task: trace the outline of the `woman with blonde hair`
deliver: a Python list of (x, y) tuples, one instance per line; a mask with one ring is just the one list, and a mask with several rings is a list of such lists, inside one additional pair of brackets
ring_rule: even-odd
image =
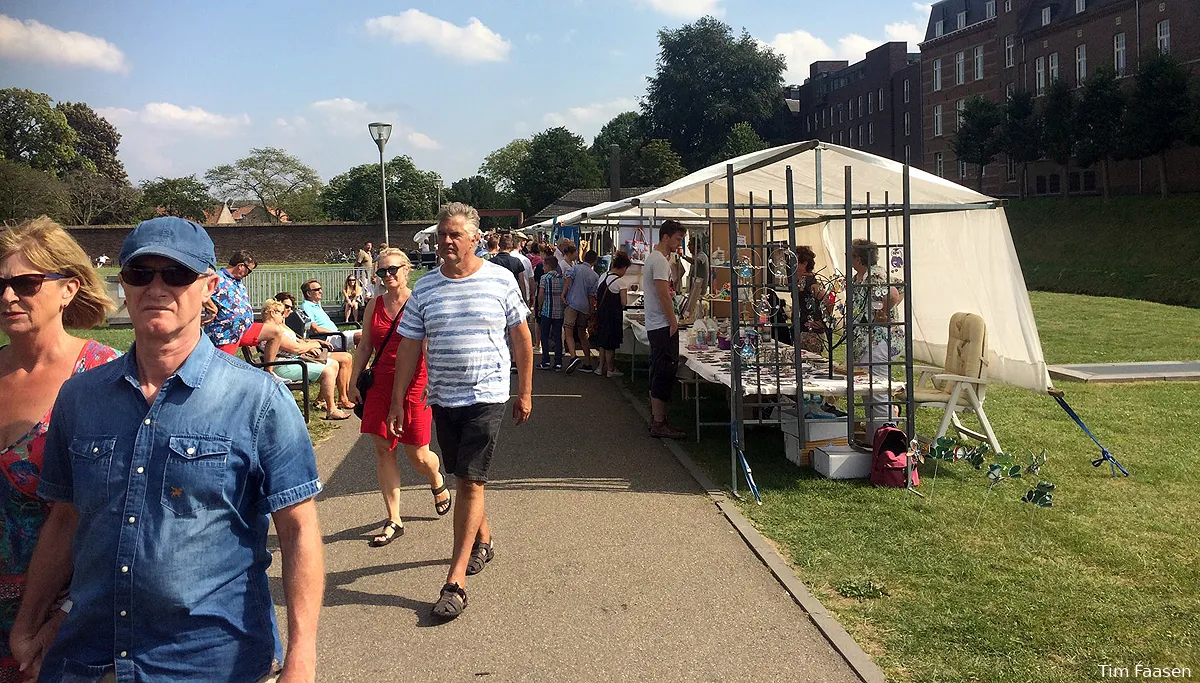
[(364, 300), (364, 287), (358, 280), (357, 276), (352, 273), (346, 279), (343, 286), (342, 295), (344, 307), (344, 323), (348, 324), (358, 322), (358, 311), (363, 306)]
[[(294, 331), (283, 322), (293, 309), (294, 301), (282, 302), (269, 298), (262, 306), (263, 327), (259, 344), (263, 362), (270, 362), (286, 359), (297, 359), (305, 362), (308, 382), (319, 382), (319, 395), (326, 405), (326, 420), (342, 420), (350, 418), (350, 413), (336, 408), (335, 391), (339, 370), (339, 362), (328, 353), (330, 345), (327, 341), (315, 339), (299, 339)], [(268, 367), (272, 373), (288, 381), (301, 381), (305, 376), (299, 365), (289, 364)]]
[[(397, 349), (402, 338), (396, 328), (411, 294), (407, 279), (413, 267), (403, 250), (391, 248), (381, 251), (376, 262), (377, 272), (384, 292), (372, 299), (363, 314), (363, 335), (355, 355), (351, 385), (351, 399), (363, 406), (361, 432), (371, 435), (377, 458), (377, 473), (387, 515), (382, 531), (370, 541), (372, 548), (386, 545), (404, 532), (399, 510), (400, 473), (395, 450), (403, 442), (409, 462), (419, 474), (427, 479), (434, 497), (435, 510), (440, 517), (449, 512), (452, 504), (451, 495), (441, 474), (439, 456), (430, 450), (432, 413), (425, 401), (427, 373), (423, 354), (408, 388), (405, 398), (405, 428), (399, 440), (389, 435), (387, 419), (391, 407)], [(377, 357), (372, 367), (372, 382), (364, 397), (359, 394), (358, 381), (373, 354)]]
[[(0, 349), (0, 515), (4, 522), (0, 526), (0, 681), (37, 675), (36, 666), (53, 641), (68, 605), (46, 615), (37, 633), (11, 632), (22, 593), (26, 571), (41, 532), (61, 542), (47, 547), (60, 556), (60, 564), (69, 565), (72, 539), (61, 529), (44, 528), (52, 504), (37, 493), (46, 436), (59, 388), (72, 376), (110, 361), (120, 355), (109, 347), (68, 333), (66, 328), (90, 328), (102, 323), (114, 306), (87, 255), (59, 224), (44, 216), (0, 233), (0, 329), (11, 341)], [(19, 671), (22, 664), (35, 666), (34, 670)]]

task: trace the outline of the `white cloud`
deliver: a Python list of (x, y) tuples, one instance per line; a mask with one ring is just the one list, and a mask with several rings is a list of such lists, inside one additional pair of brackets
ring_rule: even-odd
[(885, 35), (889, 41), (903, 41), (907, 42), (909, 51), (916, 51), (920, 42), (924, 41), (925, 30), (923, 27), (911, 22), (899, 22), (885, 25), (884, 29)]
[(933, 3), (925, 3), (913, 2), (912, 6), (914, 10), (928, 18), (932, 10)]
[(567, 125), (567, 119), (561, 114), (555, 113), (548, 113), (543, 116), (543, 122), (550, 127), (558, 127)]
[(537, 33), (527, 33), (524, 37), (526, 42), (539, 42), (541, 39), (541, 35)]
[(511, 43), (490, 29), (475, 17), (471, 17), (465, 26), (459, 26), (412, 8), (397, 15), (385, 15), (366, 20), (367, 31), (373, 35), (386, 37), (395, 42), (409, 44), (423, 44), (440, 53), (462, 62), (506, 61), (511, 49)]
[[(365, 102), (356, 101), (348, 98), (332, 98), (311, 103), (308, 108), (318, 120), (318, 129), (338, 137), (354, 137), (367, 135), (367, 124), (374, 121), (392, 122), (393, 126), (392, 139), (402, 135), (411, 147), (421, 149), (440, 149), (442, 145), (429, 136), (399, 122), (400, 114), (395, 110), (376, 108)], [(294, 117), (294, 119), (308, 125), (303, 117)]]
[(410, 145), (416, 148), (429, 150), (440, 149), (442, 145), (425, 134), (415, 131), (411, 131), (406, 134), (406, 138)]
[(723, 0), (639, 0), (640, 4), (647, 6), (660, 13), (680, 19), (694, 19), (706, 15), (723, 16), (724, 8), (720, 6)]
[(241, 131), (250, 124), (250, 117), (245, 113), (229, 116), (209, 112), (199, 107), (185, 107), (165, 102), (147, 103), (141, 110), (132, 110), (125, 108), (100, 108), (96, 111), (118, 128), (149, 128), (163, 131), (210, 137), (226, 137)]
[(603, 102), (569, 108), (566, 112), (551, 112), (543, 115), (543, 122), (551, 127), (564, 126), (587, 130), (601, 126), (616, 115), (623, 112), (638, 109), (638, 101), (633, 98), (625, 97)]
[(125, 55), (115, 46), (102, 38), (75, 31), (63, 31), (33, 20), (21, 21), (0, 13), (0, 57), (28, 61), (75, 67), (93, 68), (115, 73), (128, 74), (130, 67)]

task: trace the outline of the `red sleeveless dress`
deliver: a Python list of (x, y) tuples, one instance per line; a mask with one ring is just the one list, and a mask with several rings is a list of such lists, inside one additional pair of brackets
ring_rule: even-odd
[(427, 383), (427, 372), (425, 360), (422, 353), (404, 399), (405, 420), (404, 433), (400, 439), (391, 439), (386, 423), (392, 400), (397, 349), (402, 338), (399, 330), (392, 334), (385, 349), (379, 350), (393, 323), (393, 317), (388, 315), (381, 296), (377, 299), (370, 325), (370, 335), (375, 353), (380, 354), (378, 362), (374, 367), (374, 382), (364, 399), (363, 415), (360, 432), (366, 434), (372, 434), (391, 440), (393, 449), (399, 443), (417, 446), (429, 445), (431, 438), (432, 411), (423, 399)]

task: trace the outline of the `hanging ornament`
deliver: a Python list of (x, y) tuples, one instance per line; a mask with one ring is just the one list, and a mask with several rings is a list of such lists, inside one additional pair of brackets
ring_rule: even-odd
[(796, 255), (791, 249), (781, 247), (776, 249), (772, 252), (769, 264), (769, 270), (772, 276), (779, 280), (787, 281), (785, 280), (795, 273), (798, 261)]

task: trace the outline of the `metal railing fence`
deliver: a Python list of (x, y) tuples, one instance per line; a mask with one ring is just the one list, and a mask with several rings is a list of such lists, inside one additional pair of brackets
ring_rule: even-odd
[(341, 294), (346, 278), (355, 273), (363, 285), (369, 282), (369, 275), (351, 266), (325, 266), (295, 267), (258, 267), (245, 280), (251, 304), (258, 310), (266, 299), (274, 297), (277, 293), (286, 291), (294, 295), (298, 301), (304, 300), (300, 285), (309, 280), (316, 279), (321, 283), (323, 292), (322, 305), (327, 308), (341, 307), (342, 301)]

